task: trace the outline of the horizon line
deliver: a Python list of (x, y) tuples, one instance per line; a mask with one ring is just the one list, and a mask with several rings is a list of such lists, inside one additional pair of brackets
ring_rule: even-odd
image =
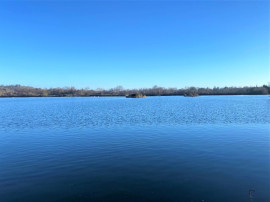
[(0, 84), (0, 86), (14, 86), (29, 87), (43, 89), (53, 89), (62, 88), (60, 89), (71, 88), (79, 89), (96, 90), (98, 89), (107, 90), (119, 88), (122, 88), (122, 90), (126, 90), (145, 89), (161, 88), (166, 89), (187, 89), (193, 87), (198, 88), (196, 89), (203, 88), (207, 88), (211, 89), (216, 88), (242, 88), (249, 87), (247, 88), (255, 87), (259, 87), (270, 86), (270, 82), (267, 83), (269, 84), (264, 84), (260, 85), (256, 84), (257, 85), (252, 85), (234, 86), (227, 86), (229, 85), (221, 86), (203, 87), (201, 86), (190, 85), (183, 87), (167, 87), (156, 85), (151, 86), (153, 87), (144, 87), (134, 88), (136, 87), (130, 88), (126, 88), (122, 85), (117, 85), (113, 87), (107, 88), (100, 87), (94, 88), (89, 87), (91, 86), (81, 87), (76, 87), (72, 85), (70, 86), (65, 86), (59, 87), (61, 86), (53, 87), (38, 87), (30, 85), (14, 84)]

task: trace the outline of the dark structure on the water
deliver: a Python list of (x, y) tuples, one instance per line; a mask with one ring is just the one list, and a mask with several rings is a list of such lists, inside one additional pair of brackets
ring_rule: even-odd
[(144, 95), (139, 93), (135, 93), (135, 94), (126, 95), (126, 98), (143, 98), (147, 96)]

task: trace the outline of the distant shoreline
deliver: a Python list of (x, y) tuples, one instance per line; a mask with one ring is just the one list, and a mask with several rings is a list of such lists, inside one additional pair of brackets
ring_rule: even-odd
[[(119, 97), (126, 98), (126, 96), (118, 95), (120, 96), (112, 95), (104, 95), (100, 96), (0, 96), (0, 100), (2, 98), (88, 98), (86, 97), (90, 98), (97, 97), (95, 98), (102, 97)], [(207, 96), (211, 97), (212, 96), (267, 96), (267, 95), (269, 96), (270, 94), (254, 94), (252, 95), (248, 94), (242, 95), (244, 94), (231, 94), (211, 95), (207, 94), (209, 95), (203, 95), (197, 96), (194, 98), (198, 97)], [(175, 96), (180, 97), (185, 97), (187, 98), (192, 96), (176, 95), (153, 95), (151, 96), (146, 96), (149, 97), (171, 97)]]
[(217, 87), (211, 88), (190, 87), (188, 88), (166, 88), (155, 86), (151, 88), (131, 89), (124, 89), (121, 85), (107, 90), (103, 89), (97, 89), (95, 90), (87, 88), (83, 89), (76, 89), (75, 87), (55, 88), (49, 88), (51, 89), (43, 88), (37, 88), (29, 86), (13, 85), (0, 85), (0, 98), (21, 97), (124, 97), (128, 95), (135, 94), (140, 94), (148, 97), (153, 96), (189, 96), (193, 95), (204, 96), (227, 95), (270, 95), (270, 85), (257, 86), (249, 87), (225, 87), (221, 88)]

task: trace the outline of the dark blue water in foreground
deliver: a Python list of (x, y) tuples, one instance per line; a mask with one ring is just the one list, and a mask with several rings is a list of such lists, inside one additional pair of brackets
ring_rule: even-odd
[(266, 96), (203, 96), (195, 98), (177, 97), (150, 97), (143, 99), (109, 98), (10, 98), (0, 99), (0, 201), (156, 201), (249, 201), (248, 189), (255, 189), (253, 202), (262, 201), (270, 201), (270, 136), (269, 132), (270, 114), (270, 98)]

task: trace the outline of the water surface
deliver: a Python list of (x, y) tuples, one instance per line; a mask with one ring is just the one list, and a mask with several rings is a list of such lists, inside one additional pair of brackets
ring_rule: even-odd
[(248, 189), (255, 189), (254, 201), (270, 201), (270, 152), (269, 134), (270, 112), (270, 101), (268, 96), (205, 96), (190, 98), (180, 97), (149, 97), (142, 99), (128, 99), (119, 97), (109, 98), (10, 98), (0, 99), (0, 201), (203, 201), (249, 201)]

